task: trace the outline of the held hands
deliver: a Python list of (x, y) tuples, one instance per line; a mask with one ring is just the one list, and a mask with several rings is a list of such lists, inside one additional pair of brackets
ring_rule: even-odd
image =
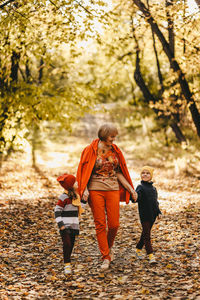
[(89, 191), (86, 189), (88, 188), (86, 188), (82, 196), (82, 201), (83, 199), (86, 203), (88, 201), (89, 195)]
[(137, 201), (138, 195), (136, 191), (135, 190), (131, 190), (131, 195), (135, 203)]
[(124, 188), (128, 190), (131, 195), (131, 196), (135, 203), (137, 200), (138, 196), (136, 192), (125, 178), (121, 172), (118, 172), (117, 174), (117, 178), (123, 186)]
[(88, 198), (89, 197), (85, 194), (83, 194), (82, 199), (83, 201), (87, 202)]
[(88, 201), (89, 196), (89, 192), (87, 188), (86, 188), (82, 196), (81, 201), (81, 205), (82, 209), (85, 209), (86, 205)]

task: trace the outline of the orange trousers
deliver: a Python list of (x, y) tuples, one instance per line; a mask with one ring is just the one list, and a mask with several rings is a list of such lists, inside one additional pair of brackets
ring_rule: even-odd
[[(119, 209), (120, 195), (119, 191), (89, 191), (90, 195), (89, 202), (93, 215), (96, 230), (96, 234), (99, 247), (103, 259), (110, 259), (109, 250), (113, 245), (119, 226)], [(106, 215), (107, 217), (107, 226), (106, 223)], [(108, 231), (107, 229), (108, 226)]]

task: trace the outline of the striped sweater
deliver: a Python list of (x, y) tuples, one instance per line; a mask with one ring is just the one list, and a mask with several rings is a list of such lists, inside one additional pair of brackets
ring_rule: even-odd
[(78, 211), (78, 207), (73, 205), (72, 206), (72, 201), (65, 192), (59, 196), (57, 204), (56, 204), (54, 212), (55, 212), (55, 219), (57, 223), (59, 228), (61, 228), (63, 225), (66, 228), (73, 230), (74, 233), (78, 235), (79, 233), (79, 224)]

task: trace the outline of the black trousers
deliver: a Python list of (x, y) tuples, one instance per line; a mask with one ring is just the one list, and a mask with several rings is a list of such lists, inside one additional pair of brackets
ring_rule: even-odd
[(138, 243), (137, 244), (136, 248), (138, 249), (142, 249), (145, 244), (145, 248), (148, 255), (149, 254), (153, 253), (153, 250), (151, 242), (151, 230), (154, 223), (155, 222), (146, 221), (141, 223), (142, 227), (142, 231), (140, 239)]
[(71, 260), (71, 254), (74, 247), (75, 240), (75, 236), (76, 236), (73, 232), (67, 229), (63, 229), (65, 230), (60, 230), (61, 238), (62, 238), (63, 248), (63, 253), (64, 263), (69, 263)]

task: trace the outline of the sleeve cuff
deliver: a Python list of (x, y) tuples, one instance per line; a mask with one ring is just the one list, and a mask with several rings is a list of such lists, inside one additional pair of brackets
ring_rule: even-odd
[(63, 221), (62, 221), (58, 223), (58, 227), (61, 228), (63, 226), (65, 226)]

